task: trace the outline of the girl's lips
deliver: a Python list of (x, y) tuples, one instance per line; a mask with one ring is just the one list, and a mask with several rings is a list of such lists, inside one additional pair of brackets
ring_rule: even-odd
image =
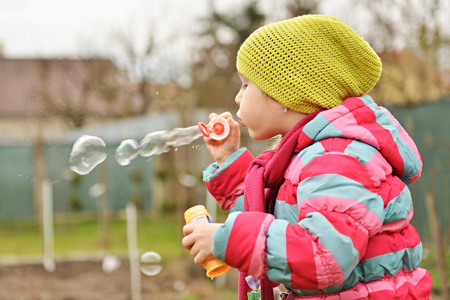
[(239, 118), (239, 123), (240, 127), (246, 127), (242, 120), (240, 119)]

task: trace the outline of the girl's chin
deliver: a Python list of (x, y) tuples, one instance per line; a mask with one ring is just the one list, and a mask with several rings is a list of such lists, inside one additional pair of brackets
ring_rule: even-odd
[(250, 136), (253, 140), (266, 140), (266, 138), (249, 129), (248, 131)]

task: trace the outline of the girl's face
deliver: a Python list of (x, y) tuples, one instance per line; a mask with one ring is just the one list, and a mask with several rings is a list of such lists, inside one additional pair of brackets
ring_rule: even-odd
[(255, 140), (265, 140), (273, 137), (279, 134), (285, 135), (291, 127), (287, 128), (283, 118), (288, 114), (284, 114), (284, 106), (280, 103), (276, 101), (262, 91), (242, 74), (238, 73), (242, 83), (240, 90), (236, 96), (235, 101), (238, 104), (239, 108), (237, 115), (241, 127), (247, 127), (250, 135)]

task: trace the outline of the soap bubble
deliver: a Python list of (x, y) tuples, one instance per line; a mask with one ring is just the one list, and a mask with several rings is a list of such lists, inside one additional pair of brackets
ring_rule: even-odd
[(121, 263), (120, 258), (114, 255), (109, 255), (105, 256), (102, 262), (102, 270), (106, 273), (111, 273), (120, 267)]
[(93, 198), (98, 198), (102, 196), (106, 193), (106, 186), (104, 183), (100, 182), (98, 182), (90, 187), (89, 190), (89, 195)]
[[(163, 154), (170, 151), (173, 146), (177, 152), (179, 146), (188, 145), (202, 136), (202, 135), (197, 125), (185, 128), (176, 128), (170, 131), (158, 131), (146, 135), (139, 143), (133, 139), (129, 139), (122, 141), (115, 151), (115, 157), (120, 166), (125, 166), (130, 164), (132, 160), (136, 158), (139, 154), (144, 157)], [(74, 144), (70, 157), (70, 169), (81, 175), (85, 175), (92, 171), (95, 167), (106, 159), (106, 145), (100, 138), (93, 136), (83, 135)]]
[(132, 139), (128, 139), (123, 141), (122, 141), (120, 145), (116, 148), (115, 156), (117, 161), (121, 166), (125, 166), (129, 164), (132, 160), (136, 158), (139, 153), (138, 151), (139, 149), (139, 143), (136, 141)]
[(142, 273), (148, 276), (153, 276), (157, 275), (161, 272), (162, 268), (161, 261), (161, 256), (156, 252), (152, 251), (148, 251), (148, 252), (143, 253), (140, 258), (141, 270)]
[(173, 284), (174, 291), (175, 290), (179, 292), (181, 292), (186, 289), (186, 283), (184, 281), (180, 280), (176, 280)]
[(167, 131), (157, 131), (147, 135), (140, 141), (139, 146), (139, 155), (146, 157), (154, 155), (158, 155), (170, 151), (170, 148), (166, 144), (168, 140), (169, 136)]
[(107, 156), (106, 151), (106, 146), (103, 140), (98, 137), (86, 135), (83, 135), (77, 140), (73, 146), (70, 156), (69, 163), (70, 161), (70, 169), (77, 173), (81, 175), (85, 175), (89, 173), (99, 164), (105, 160)]
[(197, 181), (196, 177), (192, 175), (186, 173), (182, 173), (178, 175), (178, 179), (181, 184), (186, 187), (193, 187), (196, 185)]
[(182, 128), (176, 128), (170, 131), (168, 135), (168, 140), (167, 145), (169, 145), (175, 147), (179, 147), (179, 146), (191, 144), (194, 140), (196, 140), (202, 136), (203, 136), (199, 129), (198, 130), (198, 126), (190, 126), (192, 127)]

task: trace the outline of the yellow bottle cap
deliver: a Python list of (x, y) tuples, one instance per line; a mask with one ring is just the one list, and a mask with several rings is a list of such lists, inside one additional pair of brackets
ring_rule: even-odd
[(186, 224), (190, 224), (188, 223), (193, 219), (198, 216), (204, 215), (208, 216), (209, 219), (210, 215), (204, 205), (197, 205), (195, 206), (194, 206), (185, 211), (184, 215), (185, 221), (186, 219)]

